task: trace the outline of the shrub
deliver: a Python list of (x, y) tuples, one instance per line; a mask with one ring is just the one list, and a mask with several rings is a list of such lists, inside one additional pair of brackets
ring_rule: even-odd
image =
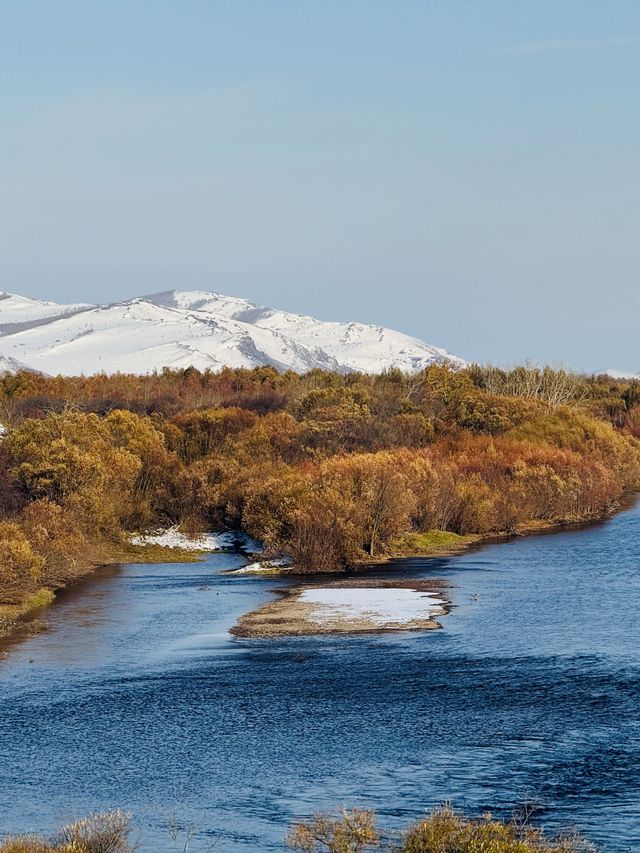
[(36, 590), (42, 577), (44, 559), (33, 550), (21, 527), (17, 524), (12, 522), (0, 522), (0, 604), (11, 604), (18, 603), (31, 593)]
[(109, 812), (97, 813), (76, 821), (64, 827), (60, 830), (56, 839), (54, 850), (65, 851), (76, 848), (83, 853), (133, 853), (135, 847), (131, 841), (132, 826), (130, 814), (119, 810)]
[(134, 853), (136, 847), (131, 840), (131, 816), (119, 810), (94, 814), (63, 827), (52, 841), (46, 841), (40, 837), (32, 836), (23, 836), (8, 838), (0, 842), (0, 853)]
[(374, 813), (367, 810), (344, 811), (338, 814), (317, 814), (311, 820), (295, 823), (287, 838), (287, 846), (302, 853), (357, 853), (367, 850), (393, 850), (399, 853), (595, 853), (595, 847), (576, 836), (552, 840), (539, 831), (518, 821), (508, 822), (495, 821), (489, 814), (477, 820), (464, 818), (447, 805), (402, 832), (399, 843), (378, 831)]
[(78, 519), (74, 517), (63, 507), (45, 498), (29, 503), (23, 512), (22, 521), (26, 535), (32, 547), (44, 560), (44, 581), (54, 587), (74, 576), (74, 571), (80, 559), (89, 547), (86, 537), (78, 527)]
[(358, 853), (379, 844), (380, 837), (376, 828), (375, 814), (368, 810), (355, 809), (351, 811), (343, 811), (337, 815), (325, 814), (317, 814), (310, 821), (297, 823), (292, 829), (287, 838), (288, 846), (303, 853), (314, 853), (324, 851), (331, 853)]
[(554, 841), (544, 837), (543, 833), (530, 827), (522, 827), (515, 823), (506, 823), (494, 820), (489, 814), (478, 820), (466, 819), (447, 806), (436, 811), (430, 816), (411, 827), (404, 835), (401, 850), (405, 853), (479, 853), (484, 850), (488, 853), (551, 853), (576, 853), (594, 849), (577, 839), (561, 839)]
[(0, 853), (50, 853), (54, 848), (37, 837), (26, 836), (7, 839), (0, 843)]

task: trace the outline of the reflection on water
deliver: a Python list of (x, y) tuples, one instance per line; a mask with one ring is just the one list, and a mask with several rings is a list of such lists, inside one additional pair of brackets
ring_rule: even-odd
[(445, 560), (403, 560), (383, 567), (378, 576), (445, 577), (457, 586), (450, 592), (456, 606), (438, 633), (258, 641), (234, 640), (227, 634), (238, 615), (264, 601), (282, 581), (220, 574), (243, 561), (237, 554), (212, 555), (202, 564), (124, 567), (108, 570), (64, 596), (45, 616), (49, 630), (12, 647), (0, 664), (0, 830), (47, 830), (72, 816), (117, 805), (134, 811), (146, 852), (172, 850), (165, 827), (173, 818), (193, 823), (223, 851), (281, 850), (285, 828), (293, 817), (338, 804), (373, 805), (392, 826), (446, 799), (474, 812), (489, 809), (506, 813), (522, 798), (535, 795), (545, 806), (541, 819), (549, 828), (577, 825), (613, 853), (640, 846), (640, 648), (637, 625), (640, 602), (640, 512), (637, 507), (598, 527), (554, 535), (526, 538)]

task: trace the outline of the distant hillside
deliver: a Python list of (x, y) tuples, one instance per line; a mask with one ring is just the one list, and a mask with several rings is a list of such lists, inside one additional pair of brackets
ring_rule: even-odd
[(265, 365), (302, 372), (315, 368), (346, 372), (356, 371), (377, 373), (394, 367), (413, 373), (435, 363), (463, 367), (466, 362), (440, 348), (384, 327), (355, 323), (323, 322), (310, 317), (259, 306), (243, 299), (210, 292), (170, 291), (107, 305), (72, 304), (62, 305), (6, 293), (0, 294), (0, 369), (13, 370), (20, 366), (50, 374), (68, 375), (121, 372), (147, 373), (164, 367), (218, 370), (225, 366), (250, 368)]

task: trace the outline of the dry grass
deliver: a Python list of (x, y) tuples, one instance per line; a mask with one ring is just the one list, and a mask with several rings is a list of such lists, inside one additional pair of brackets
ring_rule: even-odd
[(192, 563), (201, 562), (204, 555), (209, 552), (205, 549), (201, 551), (196, 551), (153, 544), (139, 545), (134, 545), (130, 543), (120, 543), (107, 549), (104, 561), (108, 563), (141, 563), (145, 564), (178, 563)]
[(7, 838), (0, 842), (0, 853), (134, 853), (136, 846), (131, 840), (132, 827), (130, 814), (119, 810), (94, 814), (74, 822), (60, 829), (53, 840), (49, 840), (34, 836), (26, 836)]
[(576, 836), (554, 839), (550, 838), (540, 831), (516, 821), (508, 822), (496, 821), (489, 815), (474, 820), (463, 817), (446, 805), (409, 828), (403, 833), (394, 837), (379, 830), (374, 812), (366, 810), (343, 811), (336, 814), (318, 814), (310, 820), (295, 824), (287, 837), (287, 845), (300, 853), (361, 853), (372, 850), (385, 850), (400, 853), (596, 853), (592, 846)]
[[(375, 812), (365, 809), (343, 810), (336, 813), (319, 813), (309, 820), (295, 823), (286, 837), (286, 846), (301, 853), (364, 853), (368, 851), (386, 851), (396, 853), (597, 853), (593, 846), (577, 836), (553, 838), (530, 826), (521, 816), (508, 822), (494, 820), (490, 814), (477, 819), (466, 818), (445, 805), (400, 833), (389, 833), (378, 827)], [(135, 853), (136, 846), (131, 839), (132, 832), (131, 815), (119, 810), (91, 815), (63, 827), (51, 841), (34, 835), (0, 839), (0, 853)], [(183, 845), (179, 842), (177, 832), (170, 832), (176, 849), (187, 850), (196, 830), (190, 827)]]

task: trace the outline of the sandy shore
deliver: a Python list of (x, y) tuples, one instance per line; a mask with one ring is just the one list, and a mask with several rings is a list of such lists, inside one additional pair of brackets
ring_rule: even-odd
[(240, 637), (263, 637), (294, 636), (401, 631), (433, 630), (442, 627), (435, 618), (447, 612), (449, 605), (443, 590), (449, 585), (444, 581), (435, 579), (421, 580), (392, 580), (350, 579), (322, 584), (306, 584), (278, 591), (279, 598), (241, 617), (230, 633)]

